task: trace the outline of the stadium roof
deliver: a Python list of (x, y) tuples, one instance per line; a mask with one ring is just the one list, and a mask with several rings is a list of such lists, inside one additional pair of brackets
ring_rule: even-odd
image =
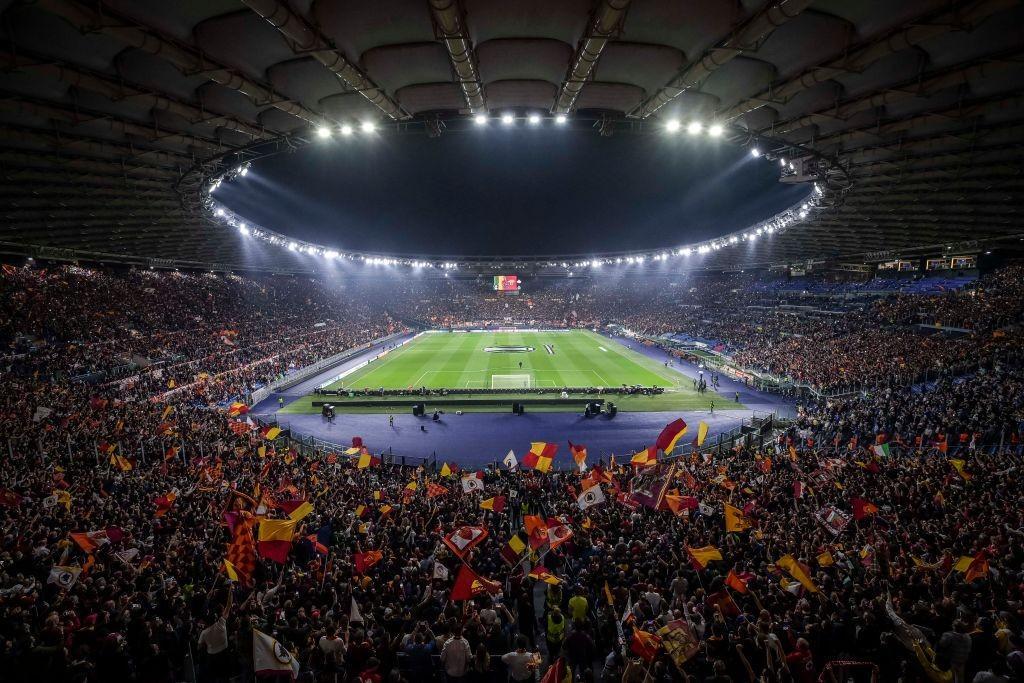
[(1018, 0), (868, 2), (852, 0), (516, 0), (175, 0), (40, 0), (3, 3), (0, 142), (3, 242), (9, 252), (31, 244), (42, 255), (86, 253), (190, 263), (309, 268), (302, 256), (264, 244), (246, 244), (239, 232), (216, 223), (201, 201), (209, 181), (265, 145), (278, 150), (305, 143), (318, 127), (373, 121), (442, 136), (448, 123), (482, 112), (536, 111), (593, 122), (596, 135), (632, 126), (663, 126), (671, 120), (725, 123), (736, 141), (788, 159), (784, 182), (819, 182), (827, 189), (824, 207), (772, 237), (740, 249), (708, 253), (710, 265), (898, 254), (915, 247), (1016, 236), (1021, 227), (1024, 126), (1024, 10)]

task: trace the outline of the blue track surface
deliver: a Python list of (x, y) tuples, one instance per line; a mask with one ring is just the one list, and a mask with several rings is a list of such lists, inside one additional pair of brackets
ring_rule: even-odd
[[(592, 463), (611, 454), (628, 455), (651, 444), (667, 422), (681, 416), (691, 426), (691, 435), (702, 418), (710, 425), (709, 438), (733, 428), (753, 411), (762, 412), (777, 411), (785, 415), (793, 414), (794, 406), (778, 396), (754, 391), (723, 377), (720, 394), (731, 399), (737, 390), (747, 410), (716, 411), (712, 416), (708, 412), (656, 413), (620, 412), (613, 420), (602, 417), (590, 419), (572, 413), (528, 413), (520, 417), (510, 413), (446, 413), (440, 423), (406, 413), (396, 414), (393, 429), (384, 414), (339, 414), (332, 424), (317, 415), (281, 414), (281, 425), (300, 433), (347, 445), (353, 436), (361, 436), (368, 447), (375, 452), (391, 450), (396, 454), (418, 457), (436, 456), (439, 461), (455, 462), (467, 467), (477, 467), (500, 460), (511, 448), (519, 457), (528, 450), (531, 441), (558, 442), (560, 449), (555, 465), (570, 462), (566, 440), (587, 445)], [(282, 394), (274, 394), (253, 408), (253, 415), (274, 418), (279, 396), (284, 396), (286, 404), (311, 392), (315, 386), (380, 349), (376, 346), (358, 358), (304, 382)], [(670, 358), (664, 351), (620, 338), (615, 339), (621, 343), (660, 362)], [(676, 361), (672, 367), (688, 377), (697, 376), (698, 367)]]

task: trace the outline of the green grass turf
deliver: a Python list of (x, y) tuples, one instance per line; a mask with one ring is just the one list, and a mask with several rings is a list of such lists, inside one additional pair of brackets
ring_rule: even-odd
[[(735, 409), (743, 406), (709, 392), (701, 396), (694, 390), (692, 381), (654, 361), (607, 338), (586, 330), (564, 332), (475, 332), (465, 333), (429, 332), (325, 388), (330, 389), (405, 389), (425, 386), (432, 389), (489, 388), (503, 384), (513, 387), (525, 386), (555, 390), (565, 386), (617, 387), (623, 384), (665, 387), (666, 393), (656, 396), (605, 396), (624, 411), (707, 410), (714, 399), (716, 408)], [(458, 409), (483, 412), (506, 411), (509, 403), (529, 395), (508, 394), (500, 396), (508, 402), (500, 406), (473, 405), (471, 401), (459, 406), (446, 406), (447, 411)], [(312, 394), (288, 404), (280, 413), (317, 413), (321, 410), (312, 406), (312, 401), (326, 399)], [(388, 407), (345, 407), (345, 396), (328, 398), (343, 412), (388, 412)], [(485, 347), (526, 346), (535, 350), (527, 352), (486, 352)], [(530, 410), (560, 412), (577, 411), (563, 406), (528, 406)], [(554, 354), (547, 353), (546, 344), (553, 345)]]

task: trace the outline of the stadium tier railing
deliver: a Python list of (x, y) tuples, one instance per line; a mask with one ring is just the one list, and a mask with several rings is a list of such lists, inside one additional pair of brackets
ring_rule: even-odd
[(409, 333), (411, 331), (406, 329), (356, 347), (351, 348), (285, 375), (285, 376), (251, 392), (246, 398), (246, 403), (251, 406), (259, 403), (276, 391), (288, 389), (324, 371), (341, 364), (377, 345), (385, 344), (389, 341)]

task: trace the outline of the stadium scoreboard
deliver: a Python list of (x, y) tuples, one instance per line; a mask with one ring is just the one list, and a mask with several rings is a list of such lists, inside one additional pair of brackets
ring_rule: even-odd
[(501, 292), (519, 292), (521, 283), (516, 275), (499, 275), (493, 277), (493, 290)]

